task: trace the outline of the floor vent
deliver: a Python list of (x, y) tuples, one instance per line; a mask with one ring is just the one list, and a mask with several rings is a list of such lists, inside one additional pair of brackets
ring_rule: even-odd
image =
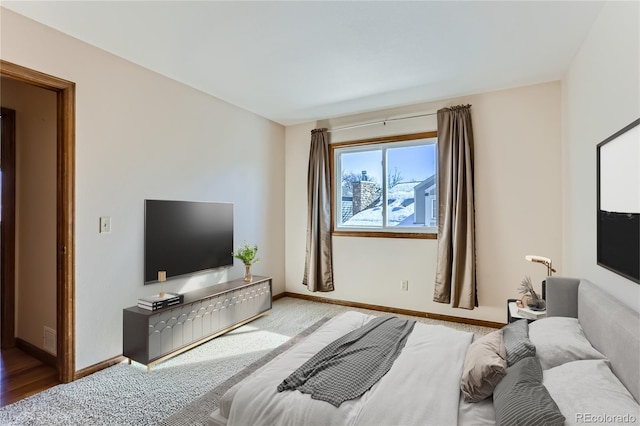
[(44, 341), (43, 345), (45, 350), (51, 354), (56, 355), (56, 346), (57, 340), (56, 335), (56, 331), (44, 325), (43, 341)]

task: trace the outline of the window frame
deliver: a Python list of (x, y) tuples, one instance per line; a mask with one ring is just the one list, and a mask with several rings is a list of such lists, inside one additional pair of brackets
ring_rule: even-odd
[[(383, 228), (376, 230), (368, 228), (354, 229), (341, 229), (337, 228), (336, 223), (337, 208), (336, 201), (337, 196), (336, 192), (341, 186), (341, 179), (336, 185), (336, 150), (341, 148), (357, 146), (370, 146), (379, 144), (398, 143), (410, 141), (416, 140), (437, 138), (437, 131), (424, 132), (407, 134), (348, 141), (330, 144), (330, 162), (329, 166), (330, 172), (331, 210), (331, 236), (390, 238), (436, 239), (437, 239), (437, 232), (393, 231), (389, 231), (389, 227)], [(380, 184), (385, 185), (386, 181)], [(437, 151), (437, 141), (436, 143), (436, 153)], [(438, 184), (436, 179), (436, 189)], [(436, 174), (437, 172), (437, 163), (436, 165)]]

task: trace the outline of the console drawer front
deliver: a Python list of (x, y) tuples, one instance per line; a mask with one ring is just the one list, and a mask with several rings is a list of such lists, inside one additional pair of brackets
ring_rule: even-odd
[(270, 280), (220, 294), (195, 302), (160, 311), (148, 316), (148, 361), (155, 360), (214, 334), (222, 332), (247, 319), (271, 309), (271, 301)]

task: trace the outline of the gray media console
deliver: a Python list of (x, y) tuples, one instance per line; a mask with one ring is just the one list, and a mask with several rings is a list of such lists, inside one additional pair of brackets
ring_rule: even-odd
[(272, 278), (254, 276), (253, 281), (248, 283), (241, 279), (220, 284), (186, 293), (182, 304), (154, 311), (145, 310), (136, 306), (123, 309), (123, 355), (131, 360), (147, 365), (147, 371), (153, 365), (253, 320), (269, 312), (272, 306)]

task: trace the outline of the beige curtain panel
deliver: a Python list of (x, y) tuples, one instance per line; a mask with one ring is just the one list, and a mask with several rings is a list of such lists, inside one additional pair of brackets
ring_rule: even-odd
[(334, 290), (332, 257), (330, 183), (329, 138), (327, 129), (314, 129), (311, 133), (311, 142), (308, 171), (308, 209), (306, 243), (306, 257), (303, 284), (311, 291), (329, 292)]
[(454, 308), (474, 309), (477, 303), (475, 249), (474, 187), (473, 178), (473, 138), (470, 105), (466, 105), (442, 109), (437, 112), (438, 132), (438, 200), (439, 205), (438, 226), (438, 251), (434, 297), (434, 302), (451, 303)]

